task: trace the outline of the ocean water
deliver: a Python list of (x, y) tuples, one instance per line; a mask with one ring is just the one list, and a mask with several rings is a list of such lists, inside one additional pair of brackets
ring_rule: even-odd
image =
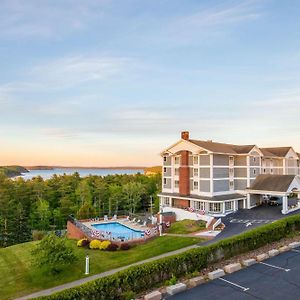
[(59, 176), (65, 174), (70, 175), (76, 172), (78, 172), (80, 176), (81, 177), (85, 177), (91, 175), (103, 176), (110, 175), (121, 174), (119, 175), (126, 174), (130, 175), (139, 173), (143, 174), (145, 170), (139, 169), (96, 169), (92, 168), (88, 169), (64, 168), (55, 168), (52, 170), (32, 170), (28, 173), (24, 173), (22, 176), (25, 180), (30, 179), (34, 177), (40, 176), (44, 179), (49, 179), (55, 174)]

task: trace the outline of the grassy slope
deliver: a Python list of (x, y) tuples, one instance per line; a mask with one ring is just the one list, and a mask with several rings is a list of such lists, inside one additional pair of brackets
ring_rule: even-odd
[(199, 231), (205, 228), (205, 222), (201, 221), (185, 220), (181, 221), (179, 221), (171, 224), (171, 226), (169, 230), (168, 229), (168, 233), (179, 234), (187, 234)]
[(69, 241), (70, 245), (75, 249), (78, 261), (58, 276), (46, 275), (45, 271), (31, 266), (31, 260), (33, 259), (30, 254), (31, 249), (35, 246), (35, 242), (26, 243), (13, 246), (6, 248), (0, 250), (0, 299), (10, 299), (14, 297), (32, 293), (33, 292), (58, 285), (84, 277), (83, 273), (84, 269), (84, 259), (87, 251), (90, 257), (90, 269), (91, 275), (99, 273), (122, 266), (126, 265), (171, 251), (185, 247), (199, 242), (199, 238), (186, 238), (165, 236), (159, 237), (142, 245), (137, 246), (127, 251), (105, 252), (98, 250), (87, 250), (80, 248), (76, 248), (76, 241)]

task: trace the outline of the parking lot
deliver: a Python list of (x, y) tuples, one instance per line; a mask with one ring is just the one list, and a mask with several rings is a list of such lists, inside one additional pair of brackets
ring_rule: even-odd
[(165, 298), (171, 300), (178, 300), (187, 299), (185, 300), (226, 299), (230, 300), (239, 299), (264, 299), (277, 300), (300, 299), (300, 249), (294, 249), (246, 268), (234, 273), (226, 275), (221, 278), (214, 280), (182, 293)]

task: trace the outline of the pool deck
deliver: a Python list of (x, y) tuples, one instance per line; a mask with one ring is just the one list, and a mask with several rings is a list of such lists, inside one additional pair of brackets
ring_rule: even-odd
[(108, 221), (100, 220), (96, 221), (92, 221), (82, 222), (82, 224), (86, 226), (92, 230), (96, 230), (95, 229), (92, 225), (103, 224), (113, 223), (116, 222), (128, 227), (131, 229), (139, 231), (144, 231), (148, 229), (149, 229), (149, 227), (137, 224), (138, 223), (132, 222), (130, 221), (125, 218), (120, 218), (116, 219), (109, 219)]

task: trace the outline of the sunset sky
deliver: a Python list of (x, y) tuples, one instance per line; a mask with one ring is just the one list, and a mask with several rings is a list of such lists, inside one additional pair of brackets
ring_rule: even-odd
[(292, 146), (300, 152), (300, 1), (260, 0), (256, 1), (142, 0), (25, 0), (0, 0), (0, 108), (0, 164), (90, 166), (154, 165), (160, 163), (159, 152), (179, 139), (180, 131), (189, 130), (192, 138), (240, 144), (256, 144), (260, 146)]

